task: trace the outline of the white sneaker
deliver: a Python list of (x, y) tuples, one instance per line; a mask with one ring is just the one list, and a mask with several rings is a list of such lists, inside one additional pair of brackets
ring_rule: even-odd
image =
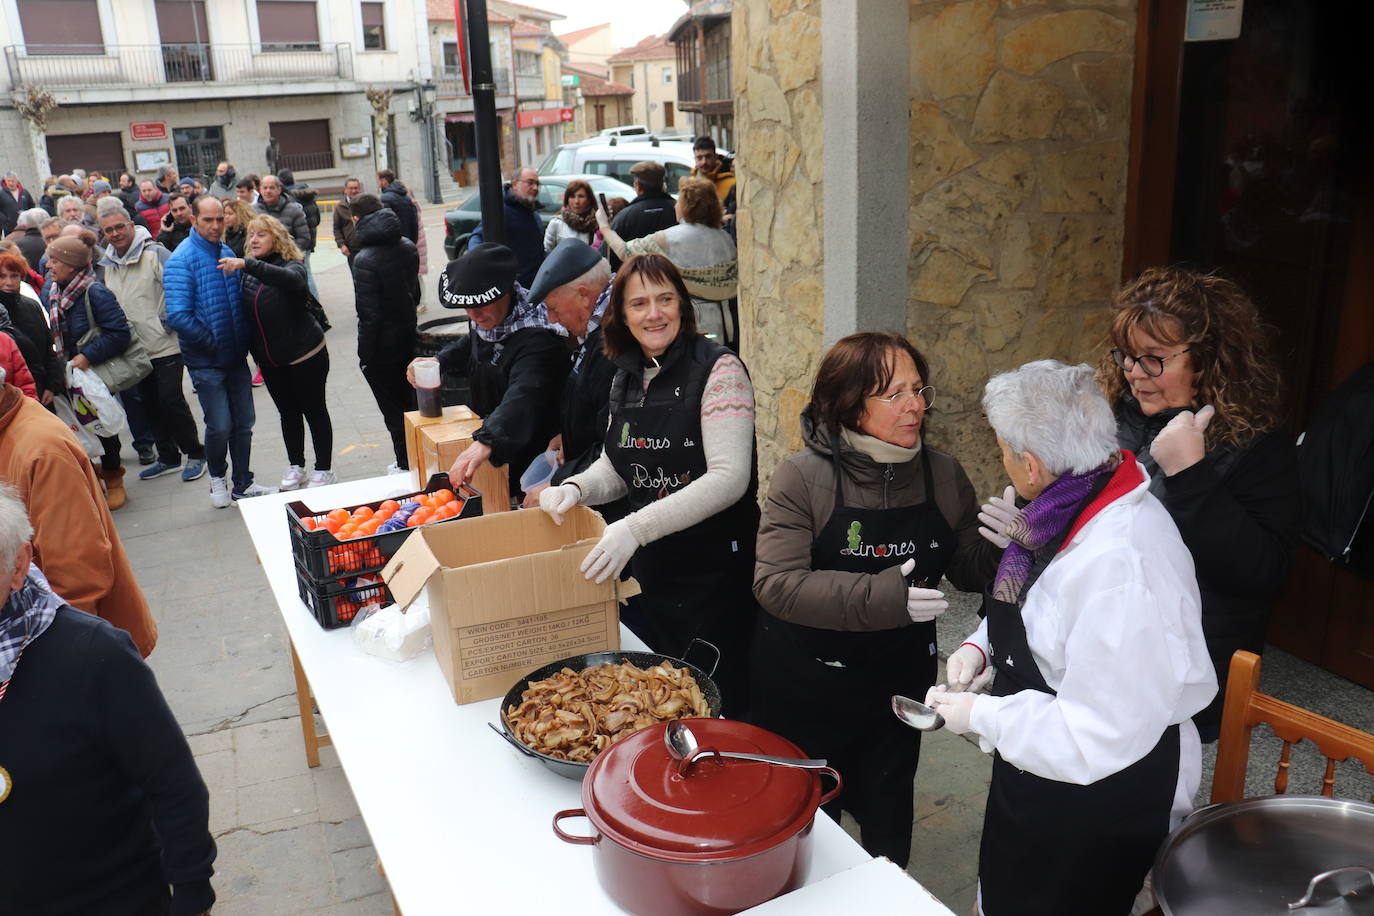
[(328, 485), (336, 483), (338, 479), (336, 473), (332, 470), (314, 470), (310, 475), (307, 487), (314, 487)]
[(253, 483), (248, 487), (241, 491), (234, 491), (231, 495), (233, 500), (237, 500), (272, 494), (278, 492), (276, 488), (266, 487)]
[(386, 473), (389, 475), (397, 475), (408, 474), (410, 473), (409, 469), (401, 468), (396, 462), (392, 462), (386, 469)]
[(232, 499), (229, 487), (225, 478), (210, 476), (210, 501), (215, 508), (224, 508), (231, 505)]
[(306, 476), (305, 469), (301, 466), (291, 465), (283, 476), (280, 485), (280, 489), (284, 491), (294, 490), (301, 486)]

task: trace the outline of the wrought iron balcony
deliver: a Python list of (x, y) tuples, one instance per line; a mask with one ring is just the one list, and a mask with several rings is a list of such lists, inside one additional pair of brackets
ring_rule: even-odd
[(187, 44), (131, 45), (11, 45), (4, 48), (12, 86), (39, 85), (49, 89), (102, 89), (128, 87), (149, 87), (172, 83), (276, 83), (285, 81), (352, 80), (353, 68), (351, 45), (346, 43), (248, 44), (191, 43)]
[[(468, 92), (464, 87), (461, 68), (454, 66), (441, 66), (435, 68), (434, 79), (439, 95), (444, 97), (469, 96)], [(509, 96), (511, 92), (510, 72), (508, 68), (493, 68), (493, 80), (496, 96)]]

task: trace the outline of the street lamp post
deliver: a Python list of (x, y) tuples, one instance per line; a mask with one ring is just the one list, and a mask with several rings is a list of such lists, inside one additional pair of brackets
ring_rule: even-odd
[(411, 119), (420, 123), (425, 151), (423, 163), (426, 174), (426, 184), (428, 200), (433, 204), (443, 203), (439, 188), (439, 168), (437, 148), (437, 134), (434, 123), (437, 89), (432, 81), (427, 78), (423, 83), (415, 82), (411, 88), (416, 96), (416, 108), (411, 113)]

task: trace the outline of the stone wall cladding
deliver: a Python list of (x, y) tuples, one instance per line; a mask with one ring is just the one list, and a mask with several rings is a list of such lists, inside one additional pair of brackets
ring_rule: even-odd
[(991, 375), (1034, 359), (1093, 360), (1106, 325), (1108, 300), (1120, 274), (1136, 9), (1133, 0), (1096, 3), (1073, 0), (969, 0), (911, 3), (911, 152), (909, 182), (910, 236), (908, 334), (929, 358), (940, 399), (928, 429), (931, 443), (959, 457), (982, 496), (999, 490), (1005, 475), (979, 403), (984, 382)]
[(742, 354), (755, 386), (760, 477), (764, 487), (777, 463), (800, 448), (798, 414), (807, 401), (822, 351), (823, 325), (823, 134), (820, 97), (821, 47), (820, 0), (735, 0), (732, 28), (732, 83), (736, 88), (735, 115)]

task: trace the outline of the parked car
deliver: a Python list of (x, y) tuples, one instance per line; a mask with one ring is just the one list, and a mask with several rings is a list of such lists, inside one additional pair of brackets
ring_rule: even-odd
[[(549, 220), (561, 210), (564, 191), (572, 180), (585, 180), (595, 192), (608, 198), (619, 196), (631, 201), (635, 195), (633, 185), (601, 174), (540, 175), (541, 184), (538, 213), (542, 225), (546, 226)], [(481, 220), (481, 203), (479, 194), (473, 194), (466, 202), (445, 212), (445, 233), (444, 246), (447, 257), (452, 260), (465, 250), (470, 236)]]
[(633, 178), (628, 171), (637, 161), (650, 160), (664, 164), (666, 190), (675, 194), (679, 179), (692, 171), (695, 161), (690, 137), (663, 137), (650, 134), (636, 134), (627, 136), (599, 137), (562, 145), (550, 154), (538, 169), (541, 175), (549, 174), (586, 173), (610, 176), (633, 186)]

